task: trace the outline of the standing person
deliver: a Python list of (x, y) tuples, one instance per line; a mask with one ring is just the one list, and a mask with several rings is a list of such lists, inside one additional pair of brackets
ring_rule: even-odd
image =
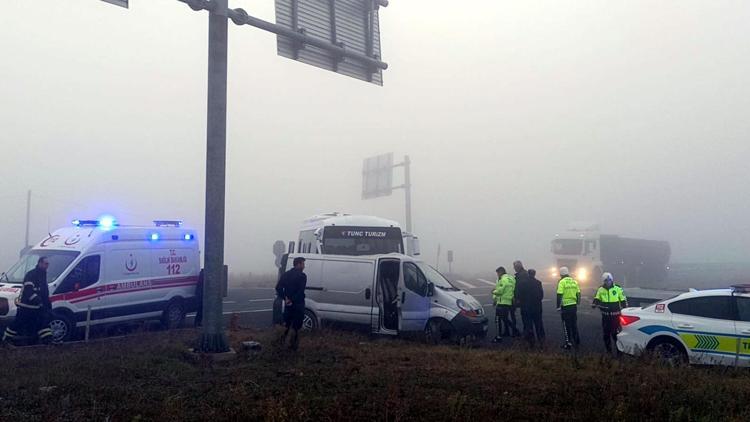
[(203, 307), (204, 278), (204, 269), (200, 269), (199, 275), (195, 293), (197, 304), (196, 314), (194, 322), (194, 327), (202, 327)]
[(580, 339), (577, 326), (577, 307), (580, 302), (581, 291), (577, 281), (570, 276), (570, 270), (566, 267), (561, 267), (559, 271), (561, 278), (558, 283), (557, 294), (557, 308), (561, 313), (564, 331), (564, 341), (563, 348), (568, 349), (574, 346), (578, 347), (580, 344)]
[(496, 343), (501, 342), (503, 336), (518, 336), (518, 331), (516, 327), (512, 322), (510, 318), (510, 314), (515, 294), (515, 279), (506, 272), (505, 268), (501, 266), (496, 269), (498, 279), (495, 288), (492, 293), (494, 302), (496, 306), (496, 313), (497, 335), (492, 341)]
[[(528, 279), (528, 274), (520, 260), (513, 261), (513, 265), (515, 273), (514, 278), (516, 282), (516, 288), (514, 292), (514, 298), (512, 306), (510, 312), (510, 319), (513, 326), (518, 327), (516, 315), (516, 310), (520, 308), (518, 296), (518, 284), (525, 284)], [(514, 335), (517, 336), (521, 334), (519, 333)], [(523, 315), (522, 317), (522, 324), (523, 322)]]
[[(525, 281), (521, 282), (517, 273), (516, 280), (516, 296), (518, 300), (521, 312), (525, 337), (530, 346), (533, 346), (537, 340), (543, 346), (545, 337), (545, 333), (542, 320), (542, 302), (544, 294), (542, 284), (539, 280), (535, 278), (536, 271), (530, 268), (526, 274)], [(519, 261), (519, 266), (523, 268), (521, 263)]]
[(620, 323), (619, 319), (621, 310), (627, 306), (627, 300), (622, 288), (618, 285), (614, 283), (612, 273), (606, 272), (602, 276), (602, 285), (597, 291), (593, 301), (592, 307), (597, 307), (601, 309), (603, 336), (605, 347), (608, 353), (612, 353), (612, 341), (614, 341), (616, 349), (617, 335), (620, 331)]
[(22, 332), (37, 337), (40, 342), (48, 345), (52, 340), (52, 332), (49, 326), (48, 315), (51, 310), (47, 280), (47, 271), (49, 264), (47, 257), (40, 257), (35, 268), (26, 273), (21, 294), (17, 301), (17, 314), (14, 320), (5, 330), (2, 341), (12, 340)]
[(297, 350), (299, 342), (299, 331), (303, 324), (305, 308), (305, 290), (307, 279), (304, 273), (305, 263), (305, 259), (301, 257), (296, 257), (293, 261), (293, 268), (282, 275), (276, 287), (277, 295), (284, 300), (285, 307), (284, 312), (284, 318), (286, 329), (281, 340), (283, 346), (290, 329), (294, 330), (291, 345), (291, 350)]

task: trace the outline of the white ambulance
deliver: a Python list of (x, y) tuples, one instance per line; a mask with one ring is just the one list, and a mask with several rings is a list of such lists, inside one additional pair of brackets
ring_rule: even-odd
[(75, 220), (73, 226), (57, 230), (25, 253), (16, 264), (0, 276), (0, 322), (7, 323), (16, 315), (15, 299), (20, 295), (24, 275), (35, 266), (40, 257), (47, 257), (49, 264), (47, 273), (52, 311), (50, 324), (55, 342), (73, 339), (77, 331), (89, 321), (91, 325), (107, 324), (159, 318), (167, 328), (178, 327), (183, 321), (186, 313), (195, 309), (196, 289), (200, 268), (200, 254), (196, 231), (182, 227), (179, 221), (155, 221), (153, 226), (120, 226), (111, 218), (97, 220)]

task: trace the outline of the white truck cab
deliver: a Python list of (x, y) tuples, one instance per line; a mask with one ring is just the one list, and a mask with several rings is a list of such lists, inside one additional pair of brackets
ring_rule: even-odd
[(175, 327), (181, 324), (186, 313), (195, 308), (195, 292), (200, 270), (200, 254), (196, 231), (182, 227), (179, 221), (156, 220), (154, 226), (121, 226), (111, 219), (98, 220), (75, 220), (72, 226), (57, 230), (31, 248), (6, 272), (0, 276), (0, 322), (7, 323), (16, 316), (15, 300), (20, 295), (25, 274), (36, 266), (39, 257), (46, 257), (49, 262), (47, 274), (52, 312), (50, 324), (55, 342), (72, 339), (77, 330), (88, 322), (92, 325), (161, 318), (166, 327)]

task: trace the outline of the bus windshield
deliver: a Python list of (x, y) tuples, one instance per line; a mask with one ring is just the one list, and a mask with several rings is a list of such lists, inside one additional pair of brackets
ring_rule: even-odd
[(5, 273), (0, 278), (0, 282), (6, 282), (16, 284), (22, 284), (26, 273), (36, 267), (38, 261), (40, 257), (47, 257), (49, 264), (47, 271), (47, 279), (48, 283), (54, 282), (60, 275), (74, 260), (79, 254), (79, 252), (71, 251), (61, 251), (47, 250), (43, 251), (37, 250), (30, 250), (25, 254)]
[(322, 249), (322, 254), (345, 255), (365, 255), (395, 253), (403, 253), (404, 251), (401, 229), (397, 227), (365, 227), (343, 226), (330, 226), (324, 228), (323, 234)]

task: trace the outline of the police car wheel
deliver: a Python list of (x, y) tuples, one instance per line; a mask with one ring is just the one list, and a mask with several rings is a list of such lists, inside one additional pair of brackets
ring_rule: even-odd
[(678, 366), (688, 362), (688, 357), (683, 347), (674, 340), (670, 339), (658, 339), (649, 348), (656, 358), (662, 363), (669, 366)]
[(317, 330), (318, 326), (318, 322), (316, 317), (313, 312), (309, 310), (305, 310), (303, 319), (302, 328), (303, 331), (312, 331)]
[(184, 307), (181, 301), (177, 300), (174, 300), (169, 302), (163, 313), (162, 320), (163, 325), (168, 329), (172, 329), (177, 328), (183, 323), (185, 316), (185, 312)]
[(75, 329), (71, 320), (71, 319), (64, 315), (53, 315), (49, 322), (49, 326), (52, 333), (52, 342), (59, 343), (72, 340)]

